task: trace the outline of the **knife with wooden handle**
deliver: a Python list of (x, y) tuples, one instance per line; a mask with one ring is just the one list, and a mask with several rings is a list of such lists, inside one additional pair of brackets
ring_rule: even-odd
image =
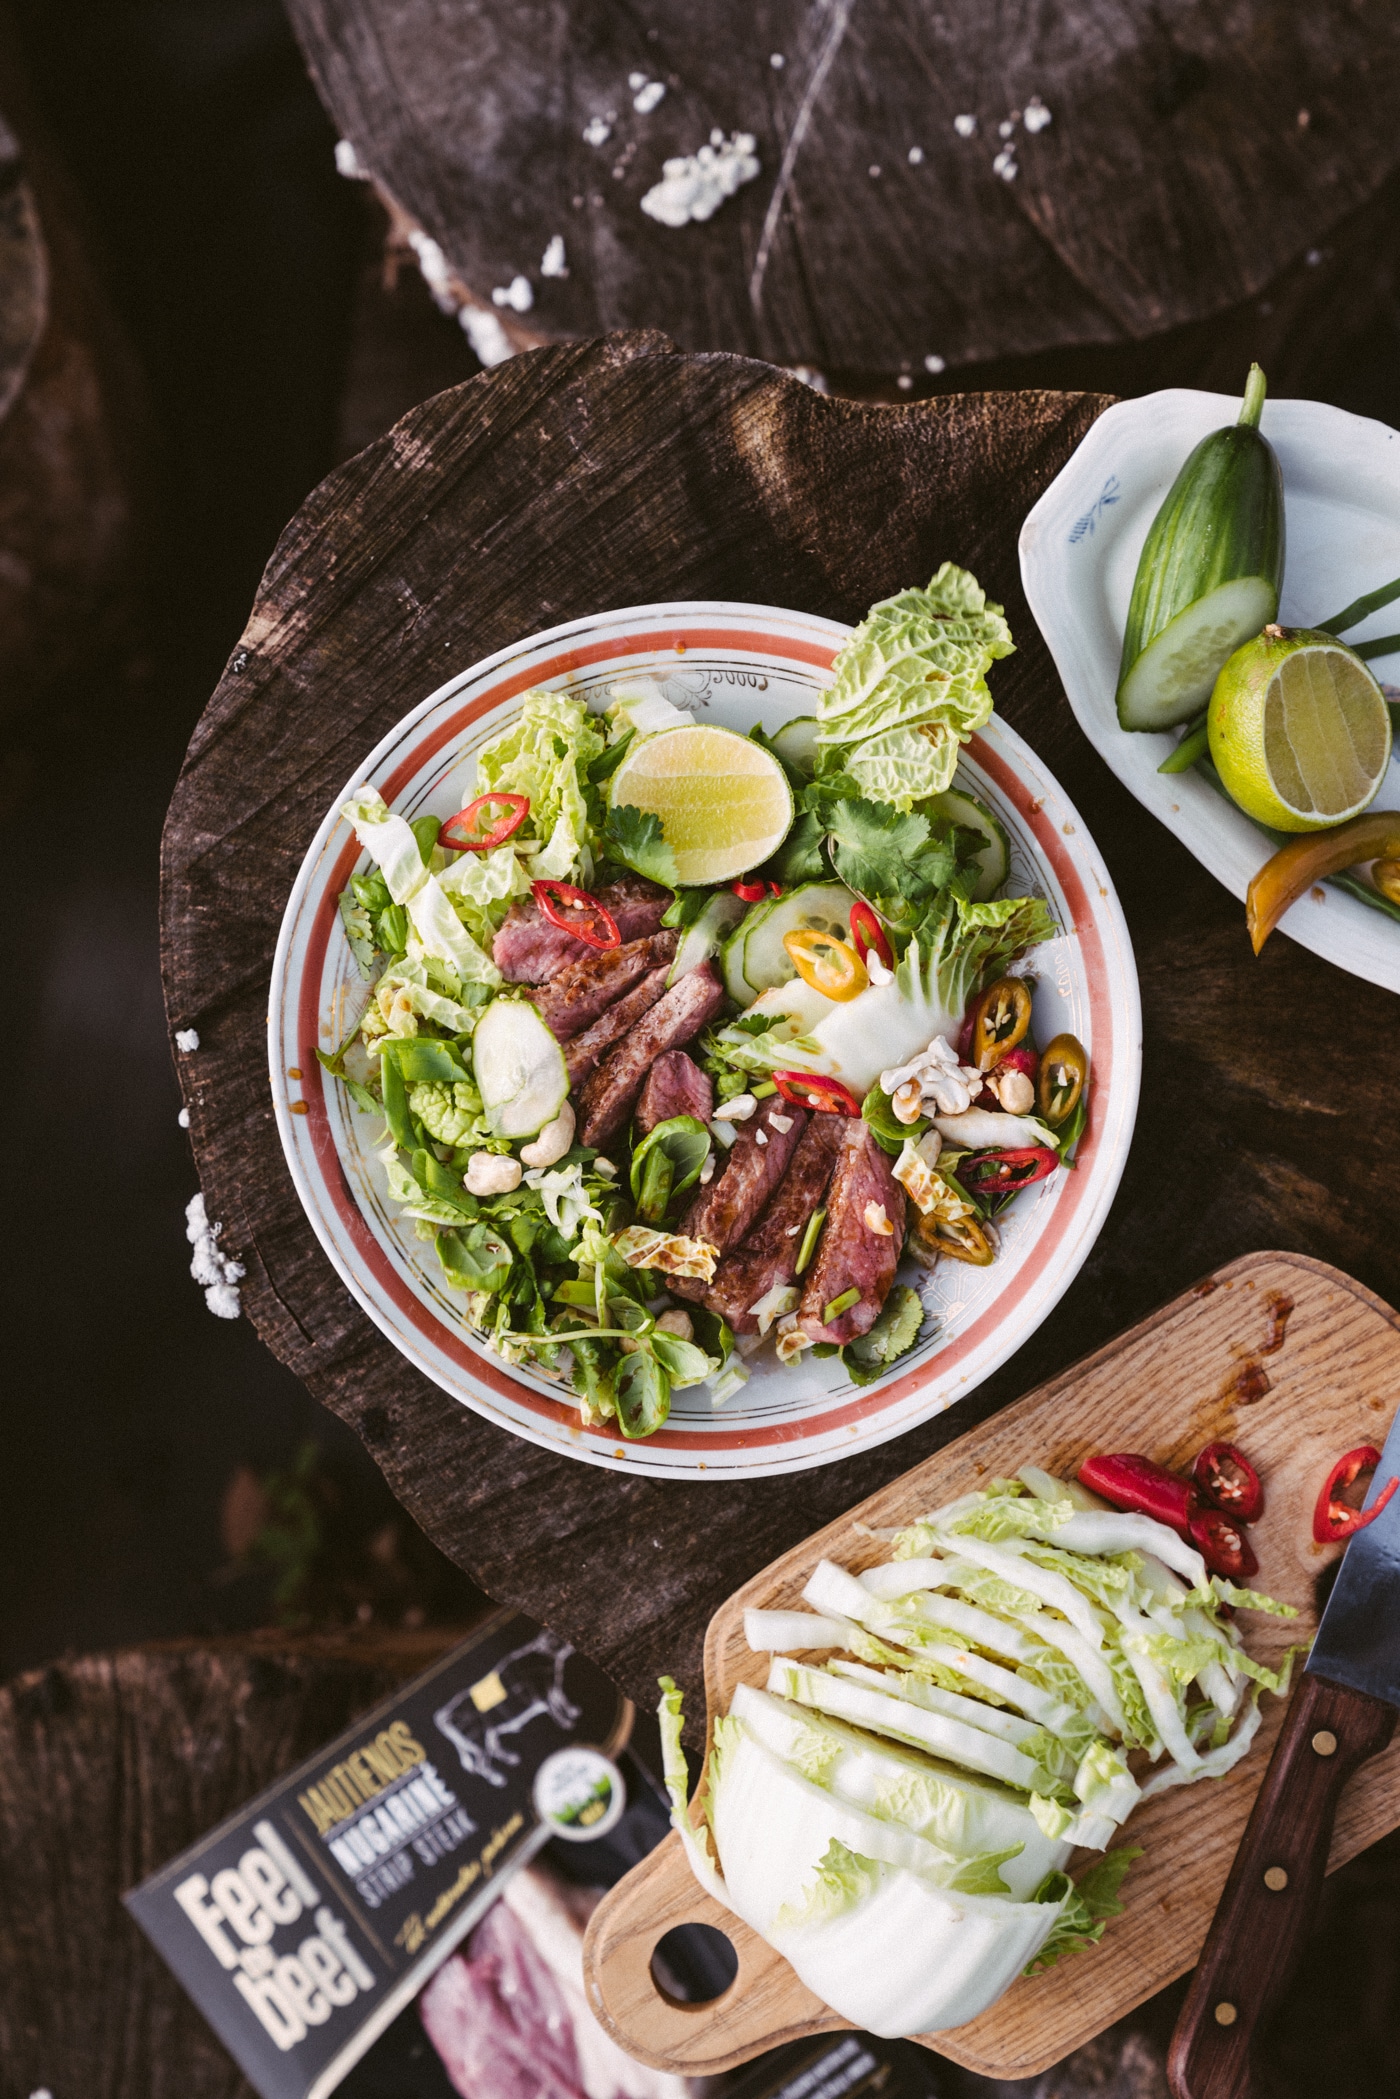
[[(1341, 1791), (1358, 1766), (1390, 1744), (1400, 1706), (1400, 1493), (1350, 1541), (1210, 1929), (1170, 2046), (1167, 2074), (1174, 2099), (1245, 2099), (1250, 2090), (1250, 2053), (1256, 2032), (1285, 1994), (1316, 1912)], [(1397, 1414), (1368, 1494), (1367, 1507), (1400, 1467), (1400, 1421)]]

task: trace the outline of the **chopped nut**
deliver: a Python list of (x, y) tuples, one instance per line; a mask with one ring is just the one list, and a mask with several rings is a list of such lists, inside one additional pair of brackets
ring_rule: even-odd
[(675, 1307), (662, 1312), (655, 1321), (657, 1330), (669, 1333), (687, 1341), (694, 1340), (694, 1330), (692, 1318), (688, 1311), (681, 1307)]
[(912, 1124), (922, 1117), (922, 1089), (916, 1077), (902, 1084), (892, 1096), (892, 1107), (896, 1118), (903, 1124)]
[(774, 1112), (770, 1114), (768, 1120), (770, 1128), (785, 1134), (793, 1128), (793, 1117)]
[(756, 1098), (750, 1093), (744, 1093), (718, 1104), (715, 1109), (713, 1119), (734, 1122), (746, 1120), (754, 1114), (758, 1105)]
[(878, 1236), (893, 1236), (895, 1227), (887, 1216), (884, 1205), (871, 1201), (865, 1207), (863, 1215), (866, 1228)]
[(761, 1127), (755, 1132), (755, 1141), (757, 1145), (766, 1147), (768, 1141), (768, 1135), (766, 1130)]

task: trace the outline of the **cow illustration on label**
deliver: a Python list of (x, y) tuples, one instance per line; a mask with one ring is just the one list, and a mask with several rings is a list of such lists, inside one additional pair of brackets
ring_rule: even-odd
[(455, 1696), (434, 1714), (434, 1725), (456, 1748), (463, 1770), (499, 1788), (506, 1784), (505, 1766), (518, 1767), (523, 1759), (510, 1740), (541, 1716), (548, 1716), (560, 1730), (571, 1731), (581, 1717), (581, 1709), (571, 1701), (564, 1690), (564, 1670), (575, 1649), (547, 1630), (542, 1630), (533, 1640), (501, 1658), (491, 1673)]

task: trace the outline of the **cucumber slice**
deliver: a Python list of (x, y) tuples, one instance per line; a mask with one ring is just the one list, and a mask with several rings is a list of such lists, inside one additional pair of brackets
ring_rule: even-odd
[(711, 897), (698, 917), (681, 935), (667, 981), (668, 987), (715, 955), (727, 942), (727, 936), (746, 914), (749, 907), (731, 891), (719, 890)]
[(511, 1139), (532, 1137), (557, 1116), (569, 1092), (564, 1052), (537, 1010), (527, 1000), (497, 998), (484, 1010), (472, 1040), (473, 1073), (493, 1132)]
[(850, 913), (855, 897), (845, 885), (832, 882), (813, 882), (800, 885), (745, 922), (742, 973), (752, 995), (789, 982), (798, 974), (782, 942), (788, 933), (809, 929), (829, 933), (844, 940), (849, 939)]
[(770, 899), (748, 908), (734, 930), (725, 940), (720, 950), (720, 965), (727, 993), (731, 999), (741, 1006), (750, 1004), (755, 994), (755, 988), (748, 983), (743, 970), (744, 948), (747, 931), (756, 918), (763, 916), (773, 907)]
[(982, 802), (958, 789), (950, 789), (929, 799), (923, 806), (930, 814), (983, 833), (987, 842), (976, 858), (981, 870), (973, 895), (973, 901), (980, 902), (992, 899), (1008, 878), (1010, 861), (1008, 836), (1000, 822)]
[(792, 719), (775, 732), (770, 739), (774, 749), (783, 760), (808, 776), (815, 772), (818, 750), (817, 741), (820, 725), (816, 716), (800, 716)]
[(1269, 579), (1250, 575), (1224, 584), (1187, 607), (1140, 653), (1118, 691), (1118, 716), (1123, 729), (1156, 732), (1189, 720), (1208, 703), (1220, 669), (1238, 647), (1255, 637), (1275, 615), (1278, 594)]

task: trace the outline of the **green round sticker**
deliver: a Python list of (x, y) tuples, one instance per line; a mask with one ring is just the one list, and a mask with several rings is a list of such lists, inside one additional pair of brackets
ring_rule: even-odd
[(534, 1784), (534, 1804), (541, 1821), (549, 1826), (553, 1834), (570, 1841), (588, 1842), (605, 1834), (617, 1823), (625, 1806), (626, 1796), (623, 1775), (609, 1759), (594, 1749), (578, 1746), (559, 1750), (548, 1757), (538, 1770)]

